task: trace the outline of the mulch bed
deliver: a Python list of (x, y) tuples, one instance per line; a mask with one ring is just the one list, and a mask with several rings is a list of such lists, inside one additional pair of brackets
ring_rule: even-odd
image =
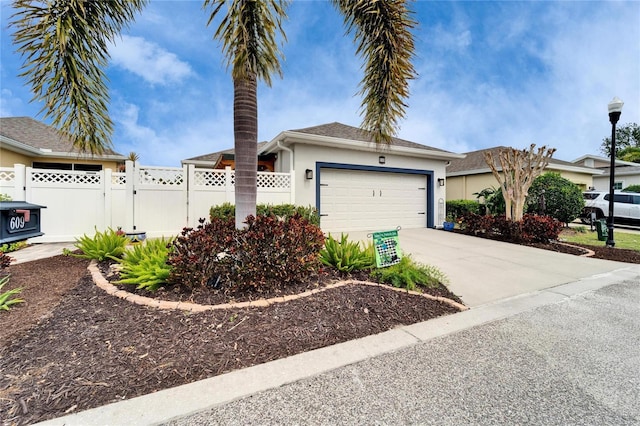
[[(1, 315), (12, 324), (25, 323), (25, 327), (14, 329), (3, 326), (0, 330), (0, 409), (3, 424), (28, 424), (183, 384), (322, 347), (382, 332), (397, 327), (457, 312), (455, 308), (443, 303), (381, 287), (350, 285), (325, 291), (314, 296), (260, 308), (235, 309), (191, 314), (180, 311), (155, 309), (137, 305), (109, 295), (94, 285), (86, 270), (87, 261), (65, 256), (56, 257), (10, 266), (12, 286), (25, 285), (24, 298), (28, 301)], [(59, 284), (54, 297), (38, 307), (31, 302), (50, 293), (49, 285), (56, 280), (67, 285)], [(317, 278), (304, 286), (316, 286), (332, 280), (329, 276)], [(454, 297), (444, 288), (433, 294)], [(197, 299), (197, 293), (187, 297)]]
[[(410, 324), (457, 312), (455, 308), (443, 303), (381, 287), (350, 285), (325, 291), (309, 297), (259, 308), (234, 309), (193, 314), (172, 310), (162, 310), (136, 305), (109, 295), (94, 285), (86, 269), (89, 261), (67, 256), (56, 257), (10, 266), (11, 281), (5, 290), (19, 286), (25, 287), (20, 297), (28, 300), (7, 312), (0, 312), (0, 424), (5, 425), (25, 425), (206, 378), (299, 353), (385, 331), (398, 326)], [(343, 277), (326, 270), (295, 287), (251, 296), (197, 291), (186, 293), (171, 288), (152, 295), (167, 300), (186, 300), (207, 304), (225, 303), (230, 298), (238, 302), (254, 298), (280, 296), (323, 286)], [(640, 264), (640, 252), (588, 246), (598, 258)], [(535, 244), (539, 248), (578, 255), (583, 251), (560, 244)], [(444, 288), (428, 290), (430, 294), (461, 300)], [(357, 280), (367, 280), (366, 273), (350, 277)], [(104, 264), (100, 267), (107, 274), (110, 265)]]

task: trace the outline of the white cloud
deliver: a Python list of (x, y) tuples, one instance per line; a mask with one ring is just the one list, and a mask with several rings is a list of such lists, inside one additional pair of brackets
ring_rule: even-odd
[(110, 46), (109, 50), (113, 64), (123, 68), (141, 77), (146, 81), (152, 84), (159, 84), (163, 85), (171, 83), (177, 83), (190, 76), (193, 72), (189, 64), (179, 59), (177, 55), (166, 50), (154, 43), (148, 41), (141, 37), (123, 35), (121, 39)]

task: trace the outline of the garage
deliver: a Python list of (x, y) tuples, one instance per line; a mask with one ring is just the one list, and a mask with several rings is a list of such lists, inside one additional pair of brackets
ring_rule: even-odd
[(363, 230), (369, 231), (394, 229), (398, 226), (405, 228), (422, 228), (428, 226), (428, 181), (429, 171), (393, 169), (394, 170), (371, 167), (363, 169), (333, 168), (319, 166), (318, 171), (319, 181), (319, 209), (322, 229), (326, 232), (333, 232)]

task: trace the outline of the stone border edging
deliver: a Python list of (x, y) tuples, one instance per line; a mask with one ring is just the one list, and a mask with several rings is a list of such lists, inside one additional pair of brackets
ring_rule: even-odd
[(580, 257), (591, 257), (595, 255), (595, 253), (593, 250), (580, 246), (578, 246), (562, 242), (557, 242), (556, 244), (562, 245), (568, 247), (584, 250), (586, 252), (580, 255), (578, 256)]
[(331, 289), (353, 284), (375, 286), (381, 286), (394, 291), (403, 292), (424, 297), (433, 300), (442, 302), (462, 311), (468, 310), (468, 307), (445, 297), (431, 295), (371, 282), (353, 280), (343, 281), (328, 285), (319, 289), (310, 290), (294, 295), (290, 295), (260, 300), (214, 305), (203, 305), (194, 303), (186, 302), (164, 301), (138, 295), (119, 289), (108, 281), (102, 274), (97, 266), (97, 262), (93, 259), (87, 267), (95, 284), (109, 294), (136, 304), (161, 309), (177, 309), (192, 312), (202, 312), (212, 310), (216, 310), (253, 307), (266, 307), (272, 304), (285, 302), (299, 299), (313, 295)]

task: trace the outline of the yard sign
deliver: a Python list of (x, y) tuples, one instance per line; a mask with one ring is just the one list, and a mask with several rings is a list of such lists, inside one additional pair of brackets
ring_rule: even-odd
[(378, 268), (391, 266), (399, 262), (402, 256), (399, 245), (398, 230), (391, 230), (393, 231), (388, 231), (373, 233), (373, 241), (375, 249), (376, 263)]

